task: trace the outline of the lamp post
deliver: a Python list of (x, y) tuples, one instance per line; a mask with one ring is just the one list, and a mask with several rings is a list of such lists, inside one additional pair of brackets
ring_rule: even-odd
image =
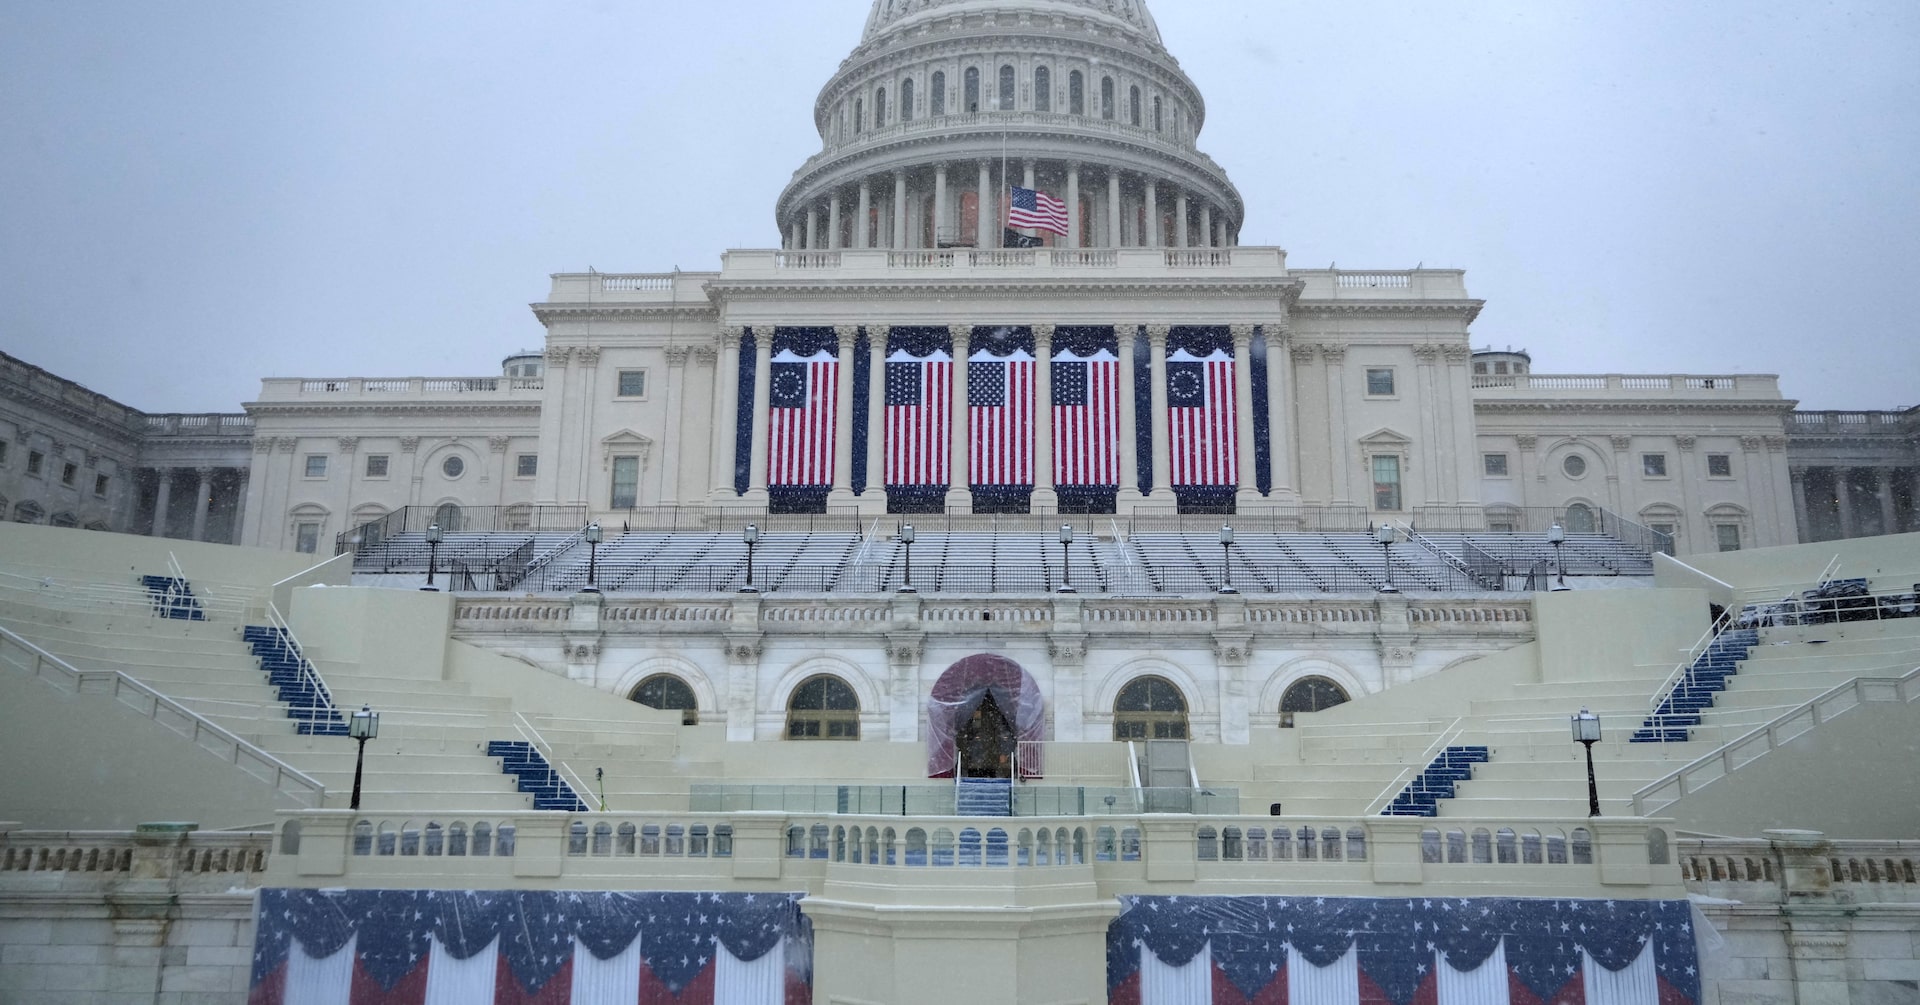
[(746, 572), (746, 582), (739, 592), (749, 594), (759, 592), (754, 583), (754, 550), (760, 536), (760, 531), (757, 524), (749, 523), (743, 528), (742, 539), (747, 549)]
[(1071, 583), (1070, 547), (1074, 538), (1073, 527), (1069, 524), (1062, 524), (1059, 529), (1059, 540), (1062, 548), (1063, 560), (1063, 582), (1057, 592), (1064, 594), (1071, 594), (1076, 592)]
[(592, 593), (601, 593), (597, 586), (597, 546), (603, 539), (602, 527), (596, 522), (588, 525), (584, 532), (584, 540), (590, 545), (590, 554), (587, 584), (581, 592)]
[(1222, 584), (1218, 592), (1222, 594), (1234, 594), (1238, 592), (1233, 586), (1231, 580), (1230, 548), (1234, 539), (1234, 531), (1230, 524), (1223, 524), (1219, 537), (1223, 551)]
[(351, 714), (348, 723), (348, 736), (357, 740), (359, 744), (352, 792), (350, 802), (350, 809), (357, 811), (360, 807), (365, 745), (367, 741), (377, 737), (379, 729), (379, 714), (371, 710), (369, 706), (363, 705), (362, 709)]
[(1593, 745), (1601, 739), (1601, 726), (1599, 717), (1583, 707), (1578, 714), (1570, 718), (1573, 739), (1585, 745), (1588, 779), (1589, 817), (1599, 817), (1600, 813), (1592, 751)]
[(1551, 592), (1563, 591), (1569, 589), (1566, 583), (1564, 575), (1564, 562), (1561, 550), (1566, 538), (1566, 533), (1562, 525), (1555, 523), (1548, 528), (1547, 535), (1547, 541), (1554, 549), (1556, 572), (1556, 583), (1552, 588)]
[(437, 550), (444, 536), (443, 530), (437, 523), (433, 523), (425, 530), (425, 536), (430, 548), (429, 571), (426, 585), (422, 587), (423, 591), (439, 592), (434, 584), (437, 561)]
[(1385, 593), (1398, 593), (1397, 588), (1394, 583), (1391, 562), (1391, 545), (1395, 543), (1396, 533), (1392, 526), (1383, 522), (1375, 528), (1375, 539), (1383, 548), (1385, 563), (1385, 583), (1379, 592)]
[(903, 585), (899, 588), (898, 592), (908, 594), (917, 592), (911, 583), (911, 551), (915, 536), (914, 526), (910, 524), (903, 524), (899, 531), (899, 538), (905, 549), (905, 556)]

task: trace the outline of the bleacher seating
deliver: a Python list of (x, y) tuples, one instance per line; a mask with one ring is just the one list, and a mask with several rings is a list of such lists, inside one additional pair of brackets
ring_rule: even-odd
[(487, 756), (500, 758), (502, 772), (516, 777), (518, 791), (532, 795), (534, 810), (560, 810), (572, 812), (586, 812), (587, 805), (531, 743), (526, 741), (493, 740), (486, 745)]
[(155, 616), (180, 620), (206, 621), (206, 612), (185, 580), (174, 576), (144, 575), (139, 580), (151, 596)]
[(976, 816), (1005, 817), (1011, 815), (1012, 797), (1012, 783), (1010, 779), (979, 778), (959, 779), (956, 788), (956, 814), (960, 816)]
[(260, 659), (261, 667), (285, 704), (287, 717), (295, 721), (297, 731), (304, 735), (345, 736), (348, 732), (347, 724), (294, 641), (284, 632), (268, 626), (248, 626), (243, 629), (242, 638)]
[(1732, 629), (1722, 633), (1711, 641), (1661, 701), (1657, 708), (1631, 737), (1631, 742), (1684, 742), (1691, 738), (1689, 728), (1702, 722), (1702, 711), (1714, 705), (1714, 695), (1727, 689), (1727, 679), (1737, 673), (1739, 664), (1758, 641), (1758, 632), (1751, 629)]
[(1457, 784), (1473, 778), (1472, 765), (1489, 762), (1490, 748), (1483, 745), (1447, 746), (1383, 811), (1381, 815), (1438, 817), (1438, 799), (1453, 799), (1457, 794)]
[(1538, 534), (1478, 532), (1422, 532), (1424, 537), (1456, 556), (1465, 558), (1468, 545), (1496, 559), (1510, 575), (1525, 575), (1534, 570), (1553, 572), (1562, 568), (1558, 563), (1564, 563), (1564, 574), (1574, 576), (1651, 576), (1654, 562), (1650, 553), (1611, 536), (1595, 533), (1569, 533), (1558, 550)]

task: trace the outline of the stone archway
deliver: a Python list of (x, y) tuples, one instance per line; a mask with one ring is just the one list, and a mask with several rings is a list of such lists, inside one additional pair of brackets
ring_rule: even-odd
[[(994, 750), (979, 749), (974, 752), (983, 758), (997, 758), (999, 745), (1008, 742), (1036, 742), (1044, 739), (1044, 702), (1036, 681), (1016, 662), (995, 654), (976, 654), (952, 664), (935, 682), (928, 700), (928, 777), (951, 778), (955, 772), (961, 734), (964, 729), (975, 742), (994, 745)], [(993, 712), (1012, 726), (1010, 737), (997, 736), (998, 724), (975, 718), (990, 701)], [(1019, 757), (1018, 772), (1022, 778), (1038, 777), (1042, 767), (1030, 751)]]

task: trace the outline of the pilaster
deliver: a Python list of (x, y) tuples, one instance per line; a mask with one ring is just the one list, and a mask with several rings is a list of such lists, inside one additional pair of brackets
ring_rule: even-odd
[(956, 324), (949, 326), (954, 356), (952, 393), (949, 418), (950, 436), (949, 489), (946, 496), (948, 512), (971, 513), (971, 503), (969, 457), (970, 417), (968, 409), (971, 326)]
[(750, 507), (764, 509), (768, 504), (768, 458), (767, 453), (770, 406), (771, 350), (775, 330), (770, 326), (764, 330), (756, 332), (753, 412), (751, 438), (749, 489), (742, 501)]
[(1173, 499), (1170, 477), (1170, 455), (1166, 358), (1170, 327), (1166, 325), (1149, 325), (1147, 329), (1150, 351), (1150, 392), (1152, 455), (1152, 495), (1156, 502), (1173, 503)]
[(834, 328), (837, 339), (833, 479), (828, 504), (832, 506), (850, 506), (855, 502), (851, 486), (852, 472), (853, 406), (854, 398), (854, 341), (859, 329), (852, 325), (839, 325)]
[(1036, 361), (1034, 417), (1034, 489), (1030, 505), (1034, 512), (1056, 511), (1059, 503), (1054, 481), (1055, 443), (1052, 428), (1051, 374), (1053, 359), (1052, 341), (1057, 326), (1050, 324), (1033, 325)]
[[(1234, 382), (1236, 417), (1236, 471), (1237, 481), (1236, 506), (1241, 509), (1259, 505), (1261, 497), (1257, 485), (1252, 384), (1251, 348), (1254, 326), (1249, 323), (1230, 326), (1234, 358)], [(1183, 220), (1185, 197), (1181, 196)], [(1183, 221), (1181, 233), (1184, 239), (1185, 229)]]
[(1318, 345), (1321, 359), (1325, 365), (1328, 408), (1331, 472), (1333, 483), (1331, 501), (1338, 504), (1352, 504), (1354, 497), (1351, 470), (1353, 455), (1353, 445), (1347, 430), (1347, 398), (1345, 394), (1344, 365), (1347, 348), (1344, 344), (1323, 344)]
[(1123, 512), (1143, 499), (1139, 486), (1138, 463), (1136, 372), (1137, 368), (1136, 351), (1139, 330), (1132, 324), (1116, 324), (1114, 328), (1119, 359), (1118, 376), (1119, 431), (1117, 444), (1120, 473), (1120, 483), (1117, 497)]

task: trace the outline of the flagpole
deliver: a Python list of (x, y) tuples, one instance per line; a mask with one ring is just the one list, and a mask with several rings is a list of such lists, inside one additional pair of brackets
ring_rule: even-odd
[(1011, 190), (1010, 178), (1008, 172), (1008, 133), (1003, 128), (1003, 141), (1001, 175), (1001, 186), (1004, 198), (1000, 200), (1002, 204), (1002, 247), (1005, 248), (1005, 234), (1010, 228)]

